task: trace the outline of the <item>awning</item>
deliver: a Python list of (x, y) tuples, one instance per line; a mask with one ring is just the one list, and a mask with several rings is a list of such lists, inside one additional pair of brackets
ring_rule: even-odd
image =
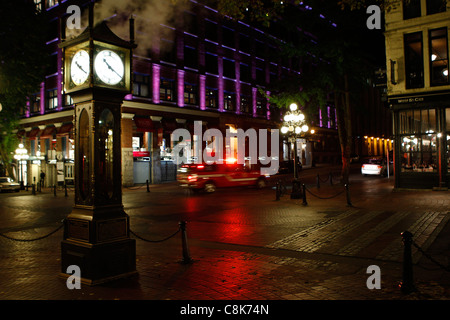
[(54, 134), (56, 131), (56, 127), (52, 126), (49, 126), (45, 128), (40, 136), (40, 139), (53, 139), (54, 135)]
[(176, 123), (175, 119), (164, 119), (161, 121), (163, 128), (164, 132), (170, 133), (177, 129), (178, 128), (177, 121)]
[(40, 133), (40, 129), (38, 128), (33, 128), (29, 133), (28, 131), (27, 138), (29, 138), (31, 140), (36, 140), (37, 135)]
[(64, 124), (58, 129), (57, 136), (61, 136), (70, 135), (71, 131), (73, 127), (73, 123), (66, 123), (68, 124)]
[(154, 131), (154, 127), (153, 122), (150, 118), (144, 117), (134, 117), (134, 119), (137, 129), (138, 132), (150, 132)]

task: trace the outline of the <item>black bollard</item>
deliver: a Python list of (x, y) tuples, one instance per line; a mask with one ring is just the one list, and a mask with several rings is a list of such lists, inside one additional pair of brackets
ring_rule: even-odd
[(179, 224), (181, 230), (182, 244), (182, 250), (183, 258), (181, 262), (185, 264), (188, 264), (193, 262), (193, 261), (190, 256), (189, 250), (187, 242), (186, 223), (185, 221), (180, 221)]
[(320, 188), (320, 177), (318, 173), (317, 176), (317, 188)]
[(330, 181), (330, 185), (333, 185), (332, 176), (332, 172), (330, 172), (329, 177)]
[(346, 194), (347, 202), (347, 206), (353, 207), (351, 206), (353, 206), (350, 199), (349, 189), (349, 185), (347, 184), (345, 184)]
[(149, 184), (149, 180), (147, 178), (146, 182), (147, 192), (150, 192)]
[(36, 195), (36, 191), (35, 184), (32, 184), (32, 195)]
[(276, 184), (276, 201), (279, 201), (280, 199), (280, 184), (279, 180)]
[(411, 253), (412, 237), (414, 236), (408, 231), (406, 231), (401, 234), (402, 236), (402, 240), (404, 245), (403, 266), (403, 278), (400, 286), (402, 293), (407, 294), (414, 292), (416, 289), (414, 285), (413, 276), (412, 254)]
[(303, 203), (301, 203), (305, 206), (307, 205), (306, 194), (306, 188), (305, 184), (302, 185), (303, 191)]
[(68, 197), (67, 186), (66, 182), (64, 185), (65, 191), (65, 197)]
[(56, 188), (57, 188), (55, 184), (54, 186), (54, 196), (56, 196)]

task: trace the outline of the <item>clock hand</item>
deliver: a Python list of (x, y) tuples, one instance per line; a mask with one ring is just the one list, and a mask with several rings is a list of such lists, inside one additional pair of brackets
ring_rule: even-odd
[(105, 58), (103, 60), (104, 62), (111, 71), (115, 73), (120, 77), (123, 77), (119, 74), (118, 73), (118, 72), (110, 66)]
[(77, 61), (76, 64), (80, 70), (84, 72), (86, 75), (87, 73)]

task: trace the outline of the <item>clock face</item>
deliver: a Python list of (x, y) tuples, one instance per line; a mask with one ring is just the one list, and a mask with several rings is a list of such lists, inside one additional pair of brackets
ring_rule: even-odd
[(123, 79), (124, 75), (124, 65), (122, 60), (117, 53), (110, 50), (103, 50), (97, 54), (94, 62), (94, 66), (96, 73), (100, 80), (107, 84), (111, 85), (115, 85), (119, 83)]
[(90, 60), (88, 52), (84, 50), (80, 50), (75, 53), (72, 59), (71, 66), (71, 78), (75, 85), (80, 85), (84, 83), (88, 79), (90, 72)]

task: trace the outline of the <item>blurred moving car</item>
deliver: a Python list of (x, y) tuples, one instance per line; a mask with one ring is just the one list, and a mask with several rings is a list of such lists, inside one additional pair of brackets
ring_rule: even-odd
[(247, 167), (237, 164), (189, 164), (179, 167), (177, 174), (177, 180), (181, 186), (197, 191), (202, 190), (207, 193), (211, 193), (215, 192), (217, 188), (227, 187), (248, 186), (254, 186), (258, 188), (264, 188), (267, 184), (266, 176), (261, 175), (260, 170), (251, 170)]
[(20, 184), (15, 182), (14, 181), (14, 180), (8, 177), (0, 177), (0, 192), (7, 191), (12, 191), (19, 192), (20, 190)]
[[(374, 175), (387, 176), (388, 169), (386, 160), (384, 159), (368, 159), (362, 164), (361, 169), (361, 173), (366, 176), (369, 175)], [(389, 165), (389, 173), (392, 174), (393, 172), (393, 165), (392, 161)]]

